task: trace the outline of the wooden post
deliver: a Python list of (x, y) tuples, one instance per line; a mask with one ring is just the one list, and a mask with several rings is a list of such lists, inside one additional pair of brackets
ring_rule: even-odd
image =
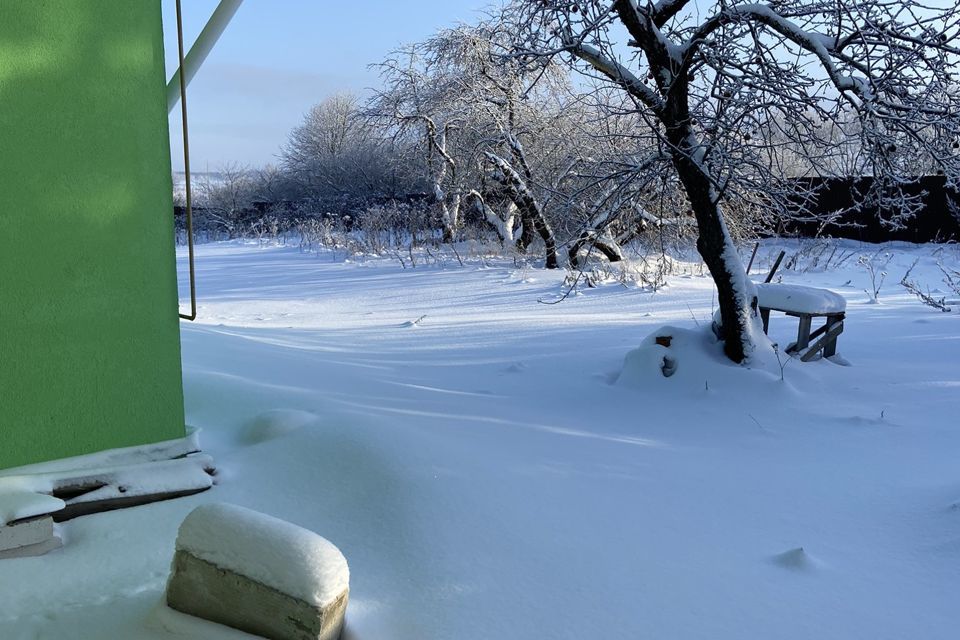
[(760, 313), (763, 325), (763, 330), (766, 335), (768, 333), (770, 313), (770, 309), (761, 307), (760, 309)]
[(759, 242), (756, 242), (752, 252), (752, 254), (748, 264), (746, 268), (746, 273), (749, 277), (749, 274), (758, 251), (760, 244)]
[(799, 316), (799, 320), (798, 335), (795, 350), (799, 352), (809, 346), (811, 322), (811, 315), (804, 314)]
[(767, 276), (764, 282), (769, 284), (772, 280), (779, 267), (785, 255), (785, 251), (781, 250), (775, 262)]
[[(837, 331), (825, 346), (823, 352), (824, 357), (830, 357), (836, 354), (838, 332)], [(838, 315), (830, 315), (827, 319), (827, 336), (835, 332), (831, 331), (835, 326), (843, 321), (842, 316)]]

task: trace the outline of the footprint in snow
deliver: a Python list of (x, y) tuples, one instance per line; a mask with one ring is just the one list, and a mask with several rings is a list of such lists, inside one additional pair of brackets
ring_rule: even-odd
[(245, 426), (241, 434), (242, 441), (247, 444), (256, 444), (281, 437), (298, 430), (308, 425), (319, 422), (320, 418), (315, 414), (307, 411), (288, 409), (276, 409), (259, 414)]

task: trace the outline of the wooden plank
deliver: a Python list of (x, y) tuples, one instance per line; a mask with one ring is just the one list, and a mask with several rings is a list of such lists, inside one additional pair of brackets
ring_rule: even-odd
[[(818, 328), (811, 333), (809, 337), (812, 340), (818, 337), (826, 331), (830, 325), (828, 320), (828, 322)], [(829, 320), (829, 316), (828, 319)]]
[(810, 361), (820, 350), (825, 348), (830, 342), (834, 342), (843, 330), (843, 321), (841, 320), (830, 327), (821, 338), (807, 348), (802, 354), (800, 359), (804, 362)]
[(769, 284), (772, 280), (781, 263), (785, 255), (785, 251), (781, 250), (772, 268), (768, 274), (764, 282)]
[(759, 248), (760, 244), (759, 242), (756, 242), (753, 249), (752, 254), (746, 269), (746, 274), (749, 275), (751, 269)]
[(795, 347), (798, 352), (804, 349), (809, 345), (810, 339), (811, 317), (810, 315), (801, 315), (799, 321), (797, 341)]
[(207, 488), (192, 488), (178, 491), (170, 491), (125, 497), (118, 497), (80, 502), (68, 503), (65, 508), (52, 514), (55, 522), (64, 522), (81, 516), (137, 506), (193, 495), (207, 490)]
[[(845, 318), (845, 313), (828, 314), (808, 314), (782, 310), (775, 307), (759, 307), (764, 330), (767, 334), (769, 327), (769, 317), (771, 311), (783, 311), (786, 315), (799, 318), (798, 335), (797, 341), (787, 348), (787, 353), (802, 353), (801, 360), (807, 362), (822, 348), (825, 358), (836, 354), (836, 348), (837, 338), (843, 330), (843, 322)], [(826, 323), (811, 333), (812, 318), (826, 317)], [(810, 341), (818, 338), (812, 347)]]
[(0, 485), (22, 481), (40, 483), (49, 487), (52, 495), (66, 502), (66, 507), (52, 514), (55, 521), (60, 522), (83, 515), (133, 506), (190, 495), (209, 489), (213, 483), (211, 476), (216, 472), (211, 456), (201, 454), (179, 458), (120, 465), (98, 469), (81, 469), (73, 471), (58, 471), (0, 478)]
[(57, 522), (83, 515), (133, 506), (190, 495), (209, 489), (213, 483), (212, 476), (214, 472), (212, 460), (209, 456), (199, 455), (186, 458), (123, 467), (97, 477), (97, 483), (90, 490), (67, 499), (65, 508), (53, 514)]
[(187, 457), (181, 457), (170, 460), (162, 460), (112, 466), (95, 469), (79, 469), (71, 471), (58, 471), (10, 476), (0, 478), (0, 490), (6, 485), (17, 486), (19, 482), (25, 481), (51, 487), (49, 493), (64, 500), (70, 500), (87, 493), (101, 489), (115, 483), (117, 478), (131, 475), (180, 469), (187, 469), (201, 467), (211, 473), (215, 470), (212, 458), (204, 454), (197, 454)]
[(833, 338), (825, 345), (823, 352), (824, 357), (830, 357), (836, 355), (837, 336), (842, 333), (843, 327), (843, 315), (829, 316), (826, 324), (828, 331), (839, 324), (839, 330), (835, 333)]

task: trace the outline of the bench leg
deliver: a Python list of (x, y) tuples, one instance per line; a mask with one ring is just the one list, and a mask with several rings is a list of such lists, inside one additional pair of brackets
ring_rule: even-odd
[(800, 358), (802, 362), (807, 362), (811, 360), (822, 350), (824, 357), (828, 356), (827, 348), (832, 342), (834, 345), (834, 351), (837, 337), (843, 330), (843, 320), (840, 319), (829, 327), (819, 339), (800, 353)]
[(770, 313), (770, 309), (761, 308), (760, 311), (764, 333), (767, 334), (768, 332)]
[(799, 321), (798, 334), (795, 350), (799, 352), (806, 348), (809, 344), (810, 339), (811, 317), (806, 315), (800, 317)]
[[(831, 340), (824, 346), (823, 354), (825, 358), (836, 355), (837, 343), (837, 337), (839, 333), (838, 331)], [(830, 330), (843, 321), (837, 316), (828, 316), (827, 321), (828, 334), (832, 332)]]

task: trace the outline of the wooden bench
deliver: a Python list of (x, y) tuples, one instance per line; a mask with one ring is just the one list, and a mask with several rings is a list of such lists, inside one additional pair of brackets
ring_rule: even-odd
[[(799, 355), (801, 361), (806, 362), (811, 360), (821, 351), (824, 357), (835, 356), (837, 348), (837, 339), (844, 327), (846, 300), (840, 295), (824, 289), (794, 285), (764, 283), (756, 285), (758, 292), (758, 304), (764, 332), (768, 333), (770, 312), (777, 311), (799, 319), (797, 341), (787, 348), (788, 353)], [(817, 318), (824, 318), (824, 324), (811, 332), (813, 321)]]

